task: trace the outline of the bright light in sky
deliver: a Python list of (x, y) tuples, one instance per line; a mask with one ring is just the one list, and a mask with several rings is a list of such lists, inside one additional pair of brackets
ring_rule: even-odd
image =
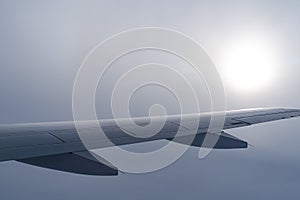
[(245, 38), (230, 45), (230, 47), (225, 49), (223, 60), (221, 63), (223, 71), (224, 79), (230, 86), (243, 92), (251, 92), (259, 90), (264, 88), (271, 83), (274, 73), (276, 63), (274, 62), (276, 59), (272, 53), (272, 48), (268, 46), (265, 40), (262, 40), (250, 38)]

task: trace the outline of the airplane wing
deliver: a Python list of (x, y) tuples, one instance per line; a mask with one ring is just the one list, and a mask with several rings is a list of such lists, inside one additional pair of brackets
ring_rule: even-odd
[[(51, 169), (81, 174), (110, 176), (118, 174), (118, 170), (104, 159), (101, 164), (93, 157), (82, 143), (76, 130), (74, 122), (71, 121), (67, 122), (58, 122), (36, 123), (0, 125), (0, 161), (16, 160), (20, 162)], [(223, 130), (247, 126), (255, 124), (278, 120), (296, 117), (300, 117), (300, 109), (267, 108), (265, 109), (253, 109), (226, 111), (226, 115)], [(130, 136), (112, 120), (98, 120), (102, 128), (106, 135), (114, 145), (123, 145), (151, 141), (165, 139), (172, 140), (180, 124), (180, 115), (174, 115), (172, 116), (167, 116), (167, 120), (159, 133), (148, 138), (139, 138)], [(220, 136), (217, 143), (214, 148), (222, 149), (247, 148), (248, 143), (228, 134), (223, 131)], [(200, 116), (201, 120), (195, 137), (192, 146), (201, 146), (204, 138), (207, 133), (208, 128), (211, 117), (217, 113), (194, 114)], [(104, 148), (112, 145), (107, 143), (99, 137), (94, 137), (98, 130), (98, 127), (92, 127), (90, 121), (85, 121), (84, 125), (90, 134), (91, 149)], [(140, 118), (134, 118), (135, 123), (141, 125), (149, 123), (149, 118), (144, 117)], [(185, 136), (174, 141), (185, 144)]]

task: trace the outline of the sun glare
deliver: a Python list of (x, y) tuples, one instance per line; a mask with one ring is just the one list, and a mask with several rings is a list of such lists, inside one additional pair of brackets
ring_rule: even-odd
[(263, 41), (255, 39), (246, 39), (231, 45), (229, 49), (225, 49), (224, 58), (222, 64), (224, 79), (229, 85), (243, 92), (257, 91), (258, 90), (264, 88), (271, 83), (272, 78), (274, 74), (274, 69), (275, 65), (274, 60), (274, 55), (272, 55), (272, 49)]

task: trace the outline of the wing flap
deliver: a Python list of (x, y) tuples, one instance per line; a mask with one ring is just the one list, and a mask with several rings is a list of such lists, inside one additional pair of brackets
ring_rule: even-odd
[[(24, 163), (35, 166), (66, 172), (87, 175), (112, 176), (114, 176), (118, 175), (118, 170), (109, 166), (106, 165), (98, 161), (91, 158), (84, 157), (79, 154), (73, 153), (63, 153), (65, 154), (60, 154), (30, 158), (17, 160), (19, 162)], [(88, 152), (84, 153), (87, 154)]]
[[(217, 143), (215, 144), (213, 148), (216, 149), (231, 149), (246, 148), (248, 147), (248, 143), (236, 137), (231, 135), (224, 132), (223, 132), (219, 135), (221, 136), (215, 135), (211, 135), (217, 137), (218, 137)], [(207, 133), (205, 134), (198, 134), (193, 138), (190, 138), (194, 136), (187, 136), (179, 137), (172, 139), (168, 139), (178, 143), (185, 144), (186, 144), (197, 147), (206, 147), (208, 146), (203, 146), (203, 142), (206, 135), (211, 133)], [(190, 145), (191, 140), (192, 142)]]

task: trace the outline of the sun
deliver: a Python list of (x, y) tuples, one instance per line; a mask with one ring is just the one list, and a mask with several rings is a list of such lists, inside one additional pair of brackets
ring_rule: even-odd
[(244, 92), (248, 92), (257, 91), (266, 88), (271, 82), (273, 78), (274, 74), (275, 62), (274, 63), (275, 58), (272, 52), (272, 48), (267, 45), (266, 41), (252, 38), (247, 38), (230, 45), (230, 47), (226, 48), (225, 52), (223, 56), (222, 68), (225, 82), (232, 87), (240, 91)]

